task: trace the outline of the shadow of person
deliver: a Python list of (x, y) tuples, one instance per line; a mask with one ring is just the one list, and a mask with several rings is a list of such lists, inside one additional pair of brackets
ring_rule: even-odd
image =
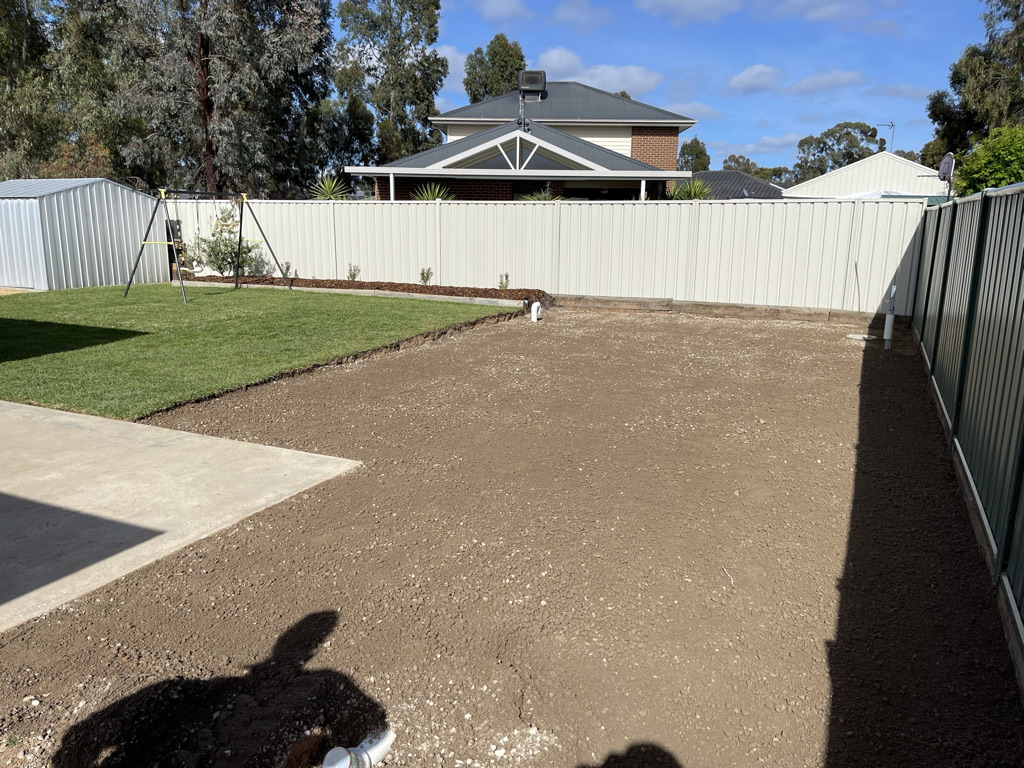
[(625, 753), (609, 755), (599, 766), (581, 765), (577, 768), (684, 768), (671, 753), (656, 745), (647, 743), (638, 743), (628, 747)]
[(257, 768), (285, 766), (291, 768), (318, 765), (330, 747), (354, 745), (387, 727), (386, 711), (345, 675), (330, 670), (308, 671), (304, 667), (337, 624), (337, 613), (330, 611), (308, 615), (285, 631), (278, 639), (270, 657), (253, 665), (245, 675), (204, 680), (181, 678), (162, 681), (137, 692), (88, 717), (67, 731), (52, 762), (53, 768), (143, 768)]

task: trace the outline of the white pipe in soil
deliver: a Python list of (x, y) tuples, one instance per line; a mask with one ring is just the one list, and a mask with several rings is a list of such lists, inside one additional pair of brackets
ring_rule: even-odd
[(323, 763), (323, 768), (371, 768), (385, 757), (397, 735), (390, 728), (381, 733), (367, 738), (357, 747), (350, 749), (336, 747), (328, 752)]
[(541, 308), (541, 304), (539, 301), (535, 301), (532, 305), (531, 310), (531, 321), (536, 323), (539, 319), (539, 313)]
[(896, 286), (892, 284), (890, 298), (887, 303), (889, 304), (887, 312), (883, 336), (884, 342), (884, 348), (887, 350), (891, 348), (891, 342), (893, 335)]

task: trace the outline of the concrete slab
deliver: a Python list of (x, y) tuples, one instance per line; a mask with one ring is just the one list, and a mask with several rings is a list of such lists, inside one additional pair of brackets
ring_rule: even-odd
[(0, 401), (0, 632), (43, 613), (286, 498), (358, 466), (355, 461)]

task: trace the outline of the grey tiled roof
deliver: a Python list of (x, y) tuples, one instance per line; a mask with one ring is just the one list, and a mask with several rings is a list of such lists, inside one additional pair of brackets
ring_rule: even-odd
[(0, 198), (37, 198), (74, 188), (101, 182), (108, 183), (114, 183), (101, 178), (76, 178), (72, 179), (18, 179), (0, 182)]
[[(607, 170), (636, 171), (661, 170), (656, 167), (642, 162), (542, 124), (531, 121), (529, 128), (531, 135), (565, 151), (594, 163)], [(518, 121), (512, 121), (458, 140), (441, 145), (393, 162), (381, 167), (408, 168), (425, 168), (466, 151), (483, 145), (507, 134), (513, 134), (518, 128)]]
[[(527, 102), (524, 108), (526, 118), (545, 121), (572, 120), (612, 120), (631, 121), (638, 124), (649, 122), (662, 122), (693, 123), (692, 119), (588, 86), (577, 82), (548, 82), (546, 96), (539, 102)], [(443, 125), (448, 119), (499, 120), (504, 121), (517, 119), (519, 115), (519, 91), (513, 91), (496, 98), (452, 110), (432, 118), (432, 122)]]
[(782, 190), (768, 182), (741, 171), (729, 170), (693, 172), (693, 178), (702, 180), (710, 186), (715, 199), (723, 200), (728, 199), (782, 199)]

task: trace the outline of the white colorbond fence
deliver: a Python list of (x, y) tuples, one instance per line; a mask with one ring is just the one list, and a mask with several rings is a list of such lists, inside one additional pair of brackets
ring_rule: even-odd
[[(422, 267), (433, 268), (435, 284), (496, 288), (499, 274), (509, 272), (512, 287), (538, 288), (554, 294), (641, 298), (882, 312), (889, 285), (897, 282), (897, 314), (911, 315), (916, 264), (920, 248), (918, 229), (926, 205), (916, 200), (777, 201), (607, 202), (381, 202), (255, 201), (251, 203), (278, 257), (305, 278), (345, 279), (349, 264), (359, 265), (363, 281), (417, 282)], [(219, 203), (207, 201), (169, 201), (169, 217), (181, 219), (185, 243), (210, 233)], [(257, 227), (247, 215), (243, 236), (258, 239)]]

